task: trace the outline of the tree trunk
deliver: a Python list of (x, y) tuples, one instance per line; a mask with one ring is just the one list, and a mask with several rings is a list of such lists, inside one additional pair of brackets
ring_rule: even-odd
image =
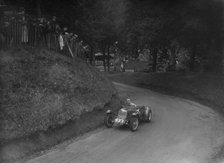
[(172, 46), (170, 50), (171, 54), (170, 55), (170, 62), (169, 67), (171, 70), (175, 70), (176, 68), (176, 50), (175, 46)]
[(106, 71), (106, 62), (105, 58), (106, 58), (105, 52), (103, 52), (103, 63), (105, 73)]
[(222, 60), (222, 72), (224, 75), (224, 42), (221, 43), (223, 44), (221, 49), (222, 53), (221, 52)]
[(210, 54), (211, 56), (213, 53), (214, 58), (213, 56), (214, 62), (213, 60), (214, 70), (215, 72), (222, 73), (224, 74), (224, 40), (223, 42), (222, 38), (216, 38), (216, 39), (213, 46), (213, 50), (211, 52), (210, 50)]
[(134, 58), (137, 59), (139, 55), (137, 46), (134, 50)]
[(105, 48), (102, 49), (103, 57), (103, 62), (104, 70), (106, 73), (106, 62), (105, 58), (106, 60)]
[(42, 14), (41, 11), (41, 0), (36, 0), (36, 5), (37, 13), (37, 17), (40, 18)]
[(5, 5), (5, 1), (4, 0), (0, 0), (0, 5)]
[(158, 50), (157, 48), (153, 48), (152, 52), (153, 60), (152, 71), (155, 72), (156, 72), (157, 66), (157, 58), (158, 54), (157, 56)]
[(107, 50), (107, 60), (108, 72), (110, 71), (110, 45), (108, 45)]
[(91, 65), (95, 65), (95, 61), (94, 50), (92, 46), (90, 48), (90, 63)]
[(104, 70), (106, 73), (106, 46), (105, 42), (102, 41), (101, 44), (101, 49), (103, 56), (102, 58), (103, 62)]
[(222, 74), (224, 74), (224, 49), (222, 55), (223, 55), (222, 58)]
[(196, 47), (194, 44), (192, 50), (190, 57), (189, 67), (190, 71), (194, 71), (195, 69), (195, 61), (196, 51)]

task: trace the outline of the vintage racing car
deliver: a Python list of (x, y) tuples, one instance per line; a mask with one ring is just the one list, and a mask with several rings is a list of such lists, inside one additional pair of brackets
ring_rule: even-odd
[(152, 110), (150, 107), (144, 106), (138, 106), (131, 102), (130, 103), (130, 99), (127, 99), (128, 105), (123, 106), (118, 112), (119, 113), (115, 113), (110, 110), (107, 110), (105, 115), (104, 122), (105, 126), (109, 128), (123, 125), (127, 125), (129, 126), (131, 131), (136, 131), (138, 127), (140, 122), (150, 122), (152, 119)]

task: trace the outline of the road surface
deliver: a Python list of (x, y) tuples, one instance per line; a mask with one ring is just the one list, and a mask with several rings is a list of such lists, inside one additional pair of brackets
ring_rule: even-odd
[[(150, 105), (153, 109), (153, 121), (150, 123), (140, 125), (137, 132), (132, 132), (127, 128), (123, 127), (119, 128), (108, 129), (104, 128), (80, 138), (64, 146), (59, 146), (52, 150), (40, 156), (28, 161), (28, 163), (201, 163), (212, 162), (210, 159), (224, 142), (224, 123), (222, 118), (215, 112), (209, 108), (194, 102), (174, 97), (163, 95), (144, 89), (124, 85), (116, 83), (116, 87), (122, 95), (130, 97), (136, 104), (143, 105)], [(224, 163), (224, 161), (219, 161)]]

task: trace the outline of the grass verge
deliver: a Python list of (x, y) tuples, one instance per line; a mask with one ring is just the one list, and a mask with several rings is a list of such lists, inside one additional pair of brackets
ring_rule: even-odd
[(73, 139), (83, 134), (91, 131), (103, 125), (103, 121), (105, 110), (110, 109), (114, 110), (118, 110), (122, 104), (122, 101), (118, 95), (112, 97), (111, 101), (104, 106), (104, 108), (97, 108), (93, 109), (93, 111), (82, 114), (79, 119), (70, 121), (62, 125), (55, 128), (49, 129), (46, 131), (40, 131), (28, 136), (22, 138), (14, 139), (14, 140), (1, 145), (0, 158), (0, 162), (4, 163), (23, 162), (32, 155), (40, 153), (42, 151), (47, 150), (58, 144), (70, 139)]

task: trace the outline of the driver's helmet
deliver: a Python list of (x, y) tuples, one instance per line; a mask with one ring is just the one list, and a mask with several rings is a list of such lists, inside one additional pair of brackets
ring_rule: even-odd
[(126, 101), (129, 103), (131, 103), (131, 100), (128, 98)]
[(132, 103), (130, 99), (125, 100), (127, 101), (128, 105), (135, 107), (136, 107), (136, 103), (135, 105), (133, 102)]

